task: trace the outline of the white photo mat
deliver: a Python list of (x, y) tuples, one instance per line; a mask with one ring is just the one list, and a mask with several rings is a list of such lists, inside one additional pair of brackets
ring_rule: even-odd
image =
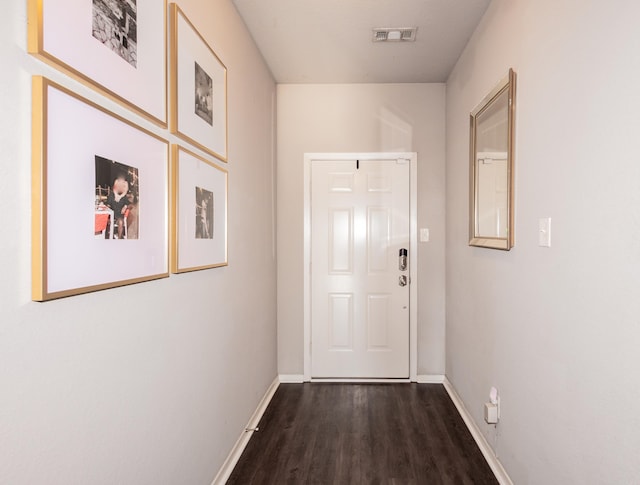
[[(227, 70), (222, 62), (178, 6), (172, 2), (171, 7), (172, 41), (171, 56), (172, 85), (171, 90), (171, 101), (172, 113), (170, 119), (170, 130), (181, 138), (191, 144), (225, 162), (227, 161)], [(196, 69), (201, 69), (211, 80), (211, 90), (210, 111), (211, 119), (207, 121), (196, 113)]]
[[(33, 234), (32, 291), (34, 300), (41, 301), (124, 285), (168, 276), (169, 146), (168, 142), (78, 96), (45, 78), (36, 76), (33, 80), (34, 117), (33, 122), (33, 202)], [(136, 238), (116, 240), (95, 234), (98, 213), (96, 181), (98, 177), (96, 156), (136, 169)]]
[[(167, 0), (146, 1), (142, 0), (28, 0), (29, 26), (29, 52), (69, 74), (162, 127), (167, 127)], [(126, 9), (131, 7), (135, 5), (135, 15), (129, 15)], [(106, 9), (109, 15), (101, 13)], [(131, 34), (129, 40), (126, 31)]]
[[(173, 145), (172, 150), (172, 188), (173, 238), (171, 271), (177, 273), (218, 267), (227, 265), (227, 217), (228, 195), (228, 172), (204, 158), (178, 145)], [(209, 198), (205, 208), (199, 199), (203, 193), (208, 194)], [(210, 221), (206, 230), (202, 230), (200, 218)]]

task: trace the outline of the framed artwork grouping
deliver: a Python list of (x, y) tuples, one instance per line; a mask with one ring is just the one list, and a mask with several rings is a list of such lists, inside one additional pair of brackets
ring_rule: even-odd
[[(36, 74), (32, 79), (32, 300), (44, 301), (167, 277), (171, 274), (227, 266), (228, 172), (216, 163), (228, 162), (227, 68), (177, 4), (164, 0), (27, 0), (28, 28), (28, 53), (156, 126), (154, 132), (143, 128), (130, 116), (118, 114), (56, 82)], [(185, 144), (171, 146), (167, 138), (173, 134)]]

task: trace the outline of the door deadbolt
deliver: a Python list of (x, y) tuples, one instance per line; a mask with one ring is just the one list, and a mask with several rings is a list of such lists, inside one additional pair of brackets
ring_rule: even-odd
[(407, 269), (407, 249), (402, 247), (399, 251), (399, 270), (402, 271), (406, 271)]
[(401, 275), (399, 276), (399, 280), (398, 282), (399, 286), (404, 287), (407, 285), (407, 276), (405, 275)]

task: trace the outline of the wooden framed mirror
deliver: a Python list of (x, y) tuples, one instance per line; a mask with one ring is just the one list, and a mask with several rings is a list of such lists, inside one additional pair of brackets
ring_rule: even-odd
[(516, 74), (512, 69), (470, 114), (470, 236), (469, 245), (502, 250), (510, 250), (514, 244), (514, 133)]

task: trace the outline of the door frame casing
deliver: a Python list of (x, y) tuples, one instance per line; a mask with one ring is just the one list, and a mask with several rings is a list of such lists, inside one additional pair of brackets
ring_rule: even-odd
[[(418, 248), (417, 239), (417, 152), (365, 152), (363, 153), (304, 153), (304, 271), (303, 284), (304, 299), (303, 303), (304, 311), (304, 370), (303, 381), (308, 382), (312, 381), (311, 370), (311, 167), (313, 161), (330, 161), (351, 160), (355, 161), (392, 160), (404, 159), (409, 160), (410, 166), (410, 231), (409, 272), (410, 284), (409, 307), (409, 380), (417, 383), (417, 316), (418, 312), (417, 285)], [(403, 379), (393, 379), (394, 383)], [(372, 381), (372, 379), (367, 379), (358, 381)], [(346, 381), (354, 382), (354, 378)], [(340, 382), (345, 379), (335, 379)]]

